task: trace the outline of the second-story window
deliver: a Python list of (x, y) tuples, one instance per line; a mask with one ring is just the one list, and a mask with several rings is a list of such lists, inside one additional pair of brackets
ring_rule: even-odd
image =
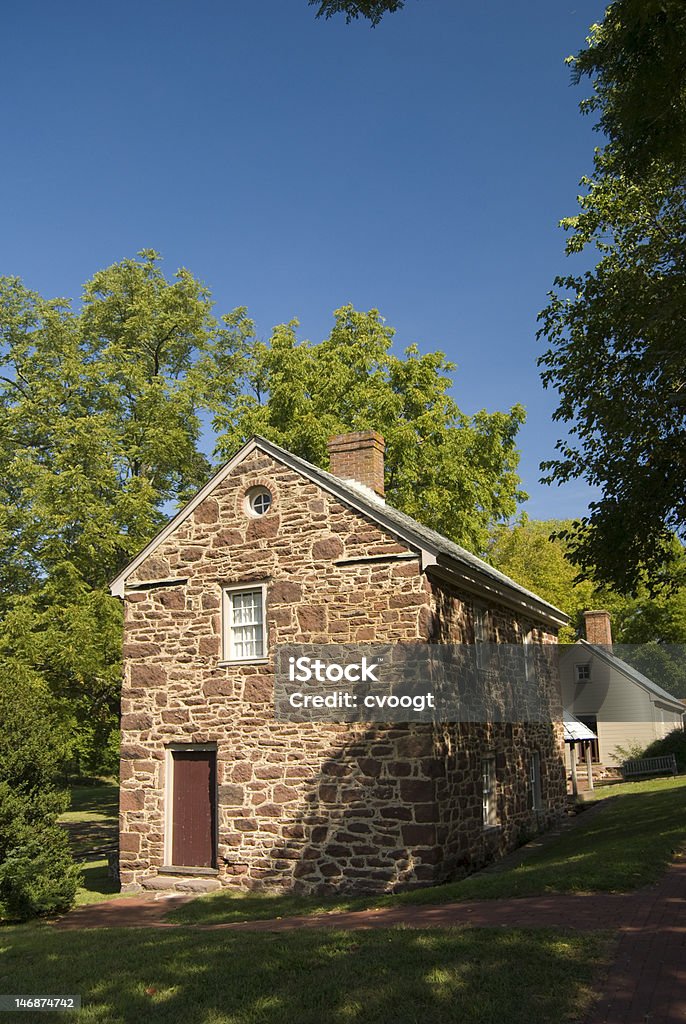
[(486, 621), (487, 611), (482, 607), (475, 605), (473, 610), (474, 630), (475, 656), (476, 667), (483, 670), (486, 666), (486, 634), (487, 626)]
[(223, 661), (239, 661), (258, 660), (266, 657), (265, 585), (260, 586), (228, 587), (223, 590), (223, 635)]

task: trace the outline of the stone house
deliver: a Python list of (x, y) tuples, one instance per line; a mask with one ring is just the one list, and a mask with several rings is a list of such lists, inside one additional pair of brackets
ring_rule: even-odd
[[(237, 890), (386, 891), (459, 877), (497, 857), (558, 817), (566, 801), (561, 710), (545, 723), (277, 722), (273, 706), (274, 649), (282, 643), (471, 643), (530, 643), (529, 652), (550, 650), (565, 615), (454, 543), (384, 504), (383, 438), (372, 431), (334, 437), (330, 443), (331, 471), (327, 473), (258, 436), (249, 441), (114, 580), (111, 590), (125, 602), (120, 825), (121, 889)], [(544, 657), (530, 685), (552, 693), (557, 680)]]
[[(621, 657), (631, 654), (620, 645), (613, 645), (610, 614), (603, 609), (584, 612), (586, 638), (564, 649), (559, 660), (561, 690), (564, 706), (596, 735), (590, 747), (592, 762), (605, 767), (618, 767), (633, 747), (643, 748), (685, 724), (683, 703)], [(580, 762), (584, 751), (578, 746), (576, 753)]]

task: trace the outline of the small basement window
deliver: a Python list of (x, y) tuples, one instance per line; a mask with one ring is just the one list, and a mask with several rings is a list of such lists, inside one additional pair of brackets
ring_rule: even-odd
[(266, 514), (272, 506), (272, 496), (269, 490), (265, 487), (260, 486), (249, 489), (246, 495), (246, 512), (253, 516), (261, 516)]

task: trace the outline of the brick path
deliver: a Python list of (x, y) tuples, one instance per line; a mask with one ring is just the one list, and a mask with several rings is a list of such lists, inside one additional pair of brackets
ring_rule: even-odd
[(212, 925), (183, 926), (163, 920), (170, 909), (193, 897), (132, 897), (79, 908), (57, 922), (57, 928), (138, 927), (193, 927), (205, 930), (272, 932), (293, 929), (363, 929), (401, 926), (417, 928), (456, 927), (540, 927), (615, 931), (618, 935), (615, 959), (602, 986), (602, 995), (585, 1024), (686, 1024), (686, 857), (677, 859), (658, 884), (627, 895), (559, 895), (423, 906), (401, 906), (375, 910)]

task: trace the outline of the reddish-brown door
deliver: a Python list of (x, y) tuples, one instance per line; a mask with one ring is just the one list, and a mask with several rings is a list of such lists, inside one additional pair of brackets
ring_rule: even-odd
[(172, 863), (177, 866), (216, 867), (215, 839), (216, 752), (206, 750), (173, 751), (173, 809), (172, 832)]

